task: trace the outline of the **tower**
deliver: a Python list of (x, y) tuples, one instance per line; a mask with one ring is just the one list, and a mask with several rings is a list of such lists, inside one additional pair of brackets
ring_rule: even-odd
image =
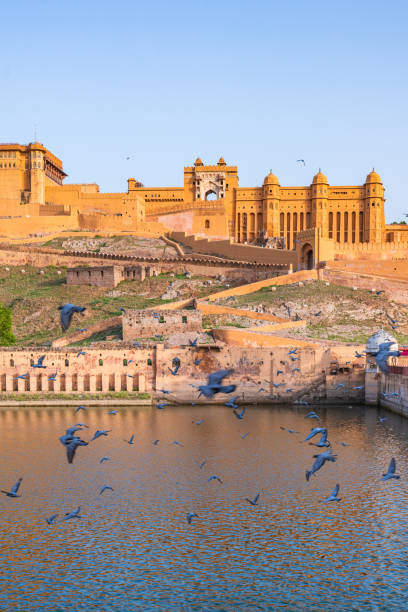
[(363, 220), (364, 218), (364, 242), (381, 242), (383, 238), (383, 232), (385, 224), (384, 211), (384, 188), (382, 184), (380, 176), (373, 170), (367, 175), (365, 186), (364, 211)]
[(27, 155), (28, 168), (30, 179), (30, 202), (35, 205), (40, 205), (45, 203), (45, 186), (44, 163), (44, 155), (45, 151), (43, 146), (39, 143), (32, 143), (28, 146)]
[(280, 200), (280, 187), (278, 178), (271, 172), (265, 177), (263, 187), (263, 201), (262, 228), (258, 228), (258, 232), (266, 231), (268, 237), (280, 236), (279, 214)]
[(327, 213), (328, 195), (328, 187), (329, 185), (326, 176), (322, 173), (319, 167), (319, 172), (314, 176), (312, 184), (312, 200), (311, 223), (310, 227), (314, 227), (321, 228), (321, 237), (328, 237), (328, 217)]

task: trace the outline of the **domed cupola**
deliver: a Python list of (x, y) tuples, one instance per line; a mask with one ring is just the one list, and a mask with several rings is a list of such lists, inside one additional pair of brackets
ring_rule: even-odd
[(373, 170), (368, 174), (366, 179), (366, 183), (381, 183), (381, 179), (378, 173), (375, 172), (374, 167)]
[(326, 176), (322, 173), (320, 167), (319, 170), (317, 174), (313, 177), (313, 184), (328, 184), (328, 181)]
[(269, 174), (265, 177), (264, 181), (264, 185), (279, 185), (279, 181), (277, 177), (272, 173), (272, 169)]

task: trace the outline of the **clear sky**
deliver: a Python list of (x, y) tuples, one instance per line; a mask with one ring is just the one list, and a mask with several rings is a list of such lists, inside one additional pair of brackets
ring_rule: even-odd
[[(282, 185), (308, 185), (320, 166), (331, 184), (362, 184), (373, 165), (386, 186), (386, 220), (400, 220), (408, 210), (406, 194), (408, 127), (407, 28), (408, 8), (407, 1), (278, 1), (133, 1), (129, 0), (49, 2), (21, 0), (17, 3), (2, 3), (0, 59), (0, 142), (31, 142), (37, 125), (37, 139), (63, 159), (69, 182), (98, 182), (102, 191), (126, 191), (128, 177), (133, 177), (150, 186), (182, 186), (184, 165), (191, 165), (199, 155), (205, 163), (215, 163), (222, 154), (229, 164), (238, 165), (241, 186), (259, 186), (271, 167)], [(295, 162), (304, 157), (306, 168)]]

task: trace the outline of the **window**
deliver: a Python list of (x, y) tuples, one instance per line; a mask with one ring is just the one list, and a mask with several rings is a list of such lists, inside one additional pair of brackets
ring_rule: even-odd
[(151, 358), (148, 358), (147, 363), (148, 366), (152, 366), (152, 362)]
[(65, 359), (65, 366), (69, 366), (69, 360), (67, 359)]
[(187, 323), (187, 316), (183, 315), (182, 318), (182, 323), (185, 324)]
[(101, 357), (99, 360), (99, 366), (103, 366), (103, 360)]
[(210, 221), (211, 220), (207, 219), (205, 221), (205, 229), (209, 229), (210, 227)]
[(355, 243), (356, 241), (356, 214), (353, 210), (352, 215), (352, 234), (351, 239), (352, 237), (352, 243)]
[(345, 212), (344, 215), (344, 242), (348, 242), (348, 212)]
[(128, 365), (128, 361), (125, 357), (125, 359), (123, 359), (123, 365), (126, 366)]
[(165, 323), (165, 320), (163, 315), (161, 315), (159, 319), (160, 324), (161, 323)]
[(333, 237), (333, 212), (329, 212), (329, 220), (328, 235), (329, 239), (332, 239)]
[(284, 237), (284, 213), (280, 213), (280, 237)]
[(15, 363), (14, 364), (14, 359), (10, 359), (10, 366), (13, 367), (14, 367)]

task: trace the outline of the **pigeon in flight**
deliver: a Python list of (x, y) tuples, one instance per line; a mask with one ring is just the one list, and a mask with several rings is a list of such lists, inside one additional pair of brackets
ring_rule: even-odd
[(208, 478), (208, 482), (215, 480), (216, 480), (220, 483), (222, 484), (223, 482), (217, 475), (213, 475)]
[(66, 448), (67, 459), (69, 464), (72, 464), (78, 446), (85, 446), (89, 444), (82, 440), (74, 434), (78, 431), (82, 431), (82, 428), (78, 426), (74, 426), (67, 429), (65, 435), (61, 436), (60, 439), (61, 444)]
[(43, 362), (45, 358), (45, 355), (43, 355), (39, 357), (37, 363), (33, 364), (32, 367), (35, 368), (45, 368), (47, 367), (43, 365)]
[(315, 474), (324, 464), (327, 461), (336, 462), (336, 455), (333, 455), (330, 450), (325, 452), (318, 454), (312, 456), (316, 459), (313, 465), (311, 470), (306, 471), (306, 480), (309, 481), (311, 475)]
[(188, 512), (186, 518), (187, 518), (187, 522), (188, 524), (192, 524), (192, 519), (195, 518), (200, 518), (197, 514), (193, 512)]
[(164, 407), (169, 405), (169, 404), (162, 402), (161, 403), (157, 402), (156, 404), (156, 408), (159, 409), (163, 409)]
[(99, 463), (101, 464), (105, 462), (105, 461), (109, 461), (110, 459), (110, 457), (106, 456), (105, 456), (101, 458)]
[(193, 340), (189, 340), (189, 346), (195, 347), (196, 346), (197, 346), (198, 337), (197, 337), (192, 341)]
[(236, 397), (232, 398), (227, 402), (225, 402), (224, 406), (230, 407), (234, 409), (238, 409), (239, 405), (235, 402), (239, 399), (237, 395)]
[(241, 435), (241, 439), (245, 439), (249, 434), (249, 432)]
[(379, 350), (375, 357), (376, 363), (379, 368), (383, 373), (388, 374), (389, 372), (389, 367), (387, 363), (387, 359), (391, 356), (394, 357), (398, 357), (402, 354), (397, 350), (391, 351), (390, 348), (394, 343), (392, 342), (387, 342), (379, 344)]
[(357, 386), (353, 387), (353, 390), (360, 390), (364, 389), (364, 386)]
[(130, 440), (123, 440), (130, 445), (132, 445), (134, 442), (134, 434), (132, 434), (130, 438), (128, 439)]
[(195, 365), (199, 365), (202, 360), (203, 359), (197, 359), (199, 358), (195, 359), (194, 363)]
[(244, 406), (241, 410), (241, 412), (239, 412), (234, 408), (233, 412), (237, 419), (242, 420), (244, 416), (246, 408)]
[(283, 375), (285, 373), (283, 371), (279, 370), (278, 369), (276, 374), (277, 376), (281, 374)]
[(202, 469), (206, 463), (206, 460), (204, 460), (199, 464), (199, 468)]
[(55, 514), (45, 519), (47, 524), (49, 525), (53, 525), (55, 522), (55, 520), (58, 516), (58, 514)]
[(28, 373), (24, 373), (26, 374), (18, 375), (15, 377), (14, 376), (14, 380), (21, 379), (25, 380), (28, 375)]
[(159, 441), (159, 439), (157, 439), (153, 441), (152, 444), (156, 446), (158, 445)]
[(60, 320), (62, 331), (65, 332), (69, 327), (71, 323), (72, 319), (74, 313), (83, 313), (86, 309), (85, 307), (81, 307), (68, 303), (67, 303), (62, 306), (57, 307), (60, 311)]
[(327, 435), (327, 428), (321, 427), (314, 427), (305, 439), (304, 441), (307, 441), (314, 437), (315, 435), (320, 434), (326, 433)]
[(215, 394), (220, 393), (230, 393), (236, 390), (236, 384), (222, 386), (223, 379), (229, 376), (234, 372), (231, 368), (227, 370), (221, 370), (211, 373), (208, 377), (208, 381), (206, 385), (199, 385), (198, 388), (200, 392), (198, 396), (199, 397), (203, 395), (208, 398), (213, 398)]
[(56, 380), (57, 372), (56, 372), (50, 376), (48, 380), (49, 381), (54, 381)]
[(290, 350), (288, 353), (288, 355), (291, 355), (296, 354), (298, 349), (297, 348)]
[(327, 431), (321, 434), (321, 437), (318, 443), (309, 443), (316, 446), (317, 447), (330, 447), (331, 445), (329, 441), (327, 439)]
[(77, 509), (68, 513), (65, 513), (65, 516), (61, 519), (64, 520), (64, 521), (67, 520), (74, 518), (81, 518), (83, 517), (79, 514), (80, 512), (80, 505)]
[(345, 386), (343, 383), (339, 383), (335, 388), (335, 390), (337, 390), (341, 388), (343, 388), (344, 390)]
[(286, 431), (287, 431), (292, 434), (295, 433), (299, 433), (294, 430), (292, 429), (287, 429), (284, 427), (280, 426), (280, 429)]
[(97, 430), (94, 434), (90, 441), (96, 440), (98, 438), (102, 436), (107, 436), (108, 434), (111, 430)]
[(305, 160), (303, 159), (299, 159), (295, 161), (298, 163), (304, 164), (303, 165), (304, 168), (306, 164), (305, 165)]
[(390, 479), (400, 479), (400, 475), (395, 474), (396, 467), (396, 463), (394, 458), (392, 458), (390, 462), (390, 464), (387, 471), (383, 476), (381, 480), (386, 481)]
[(320, 418), (316, 413), (315, 411), (311, 411), (307, 414), (306, 414), (304, 418), (314, 418), (319, 420), (320, 423)]
[(360, 354), (356, 349), (355, 354), (355, 355), (357, 358), (361, 358), (365, 356), (364, 355), (365, 351), (362, 351), (364, 352)]
[(260, 493), (258, 493), (252, 500), (248, 498), (246, 498), (246, 502), (247, 500), (252, 506), (258, 505), (258, 501), (260, 496)]
[(17, 494), (23, 478), (19, 478), (13, 486), (10, 491), (2, 490), (1, 491), (1, 492), (9, 497), (15, 498), (19, 498), (22, 496)]
[(115, 415), (119, 412), (116, 410), (110, 410), (112, 411), (108, 411), (107, 414), (110, 415)]
[(173, 445), (177, 445), (183, 447), (184, 445), (177, 441), (173, 441), (172, 443)]
[(103, 486), (100, 490), (99, 495), (103, 494), (104, 492), (104, 491), (108, 490), (113, 491), (114, 489), (110, 486), (107, 485)]
[(339, 484), (336, 484), (331, 494), (322, 501), (326, 502), (335, 501), (339, 501), (342, 499), (337, 497), (339, 490), (340, 487)]
[(77, 358), (82, 355), (86, 355), (88, 353), (84, 351), (79, 351), (76, 356)]

